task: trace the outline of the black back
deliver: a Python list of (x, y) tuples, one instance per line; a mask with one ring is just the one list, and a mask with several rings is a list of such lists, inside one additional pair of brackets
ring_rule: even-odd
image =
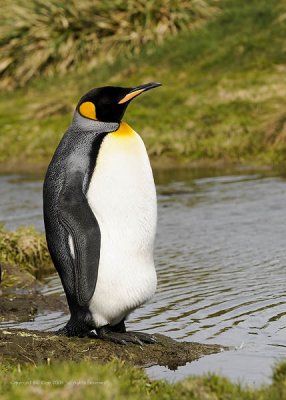
[[(88, 204), (86, 195), (91, 177), (94, 170), (97, 156), (102, 141), (107, 133), (117, 130), (119, 123), (107, 123), (85, 119), (76, 112), (72, 124), (63, 137), (56, 151), (48, 168), (44, 183), (43, 195), (44, 211), (44, 218), (48, 247), (55, 266), (60, 275), (72, 315), (79, 319), (79, 314), (85, 315), (89, 314), (88, 304), (94, 292), (97, 280), (100, 251), (100, 228), (95, 217)], [(75, 257), (72, 257), (69, 242), (70, 235), (74, 243)]]

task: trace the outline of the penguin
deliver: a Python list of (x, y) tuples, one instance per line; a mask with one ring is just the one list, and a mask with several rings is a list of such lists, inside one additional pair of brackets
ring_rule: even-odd
[(121, 344), (134, 343), (140, 344), (157, 342), (154, 336), (141, 332), (126, 332), (125, 321), (129, 314), (152, 297), (156, 289), (157, 279), (153, 256), (153, 252), (157, 221), (157, 208), (156, 191), (151, 167), (145, 146), (140, 136), (122, 119), (130, 102), (139, 95), (161, 85), (155, 81), (135, 87), (122, 87), (108, 86), (92, 89), (79, 100), (75, 110), (72, 122), (59, 144), (48, 167), (43, 186), (43, 203), (45, 230), (48, 247), (53, 263), (60, 276), (70, 310), (70, 318), (66, 325), (58, 331), (59, 335), (84, 337), (91, 336)]

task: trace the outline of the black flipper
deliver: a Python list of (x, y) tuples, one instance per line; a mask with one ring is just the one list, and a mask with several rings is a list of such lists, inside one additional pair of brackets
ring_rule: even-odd
[(100, 254), (100, 229), (97, 221), (89, 205), (86, 197), (83, 191), (84, 174), (79, 170), (69, 174), (63, 187), (59, 197), (59, 219), (73, 239), (75, 256), (73, 260), (75, 268), (75, 274), (74, 274), (76, 294), (78, 304), (84, 306), (88, 304), (95, 290), (98, 273), (98, 269)]
[[(70, 321), (58, 333), (70, 336), (83, 336), (96, 327), (89, 308), (89, 302), (96, 288), (100, 250), (100, 230), (96, 218), (92, 212), (85, 196), (95, 167), (98, 152), (105, 135), (118, 129), (119, 123), (108, 123), (90, 120), (80, 116), (76, 111), (72, 124), (63, 137), (49, 165), (45, 179), (43, 191), (44, 216), (47, 244), (54, 264), (59, 274), (65, 291), (71, 314)], [(74, 258), (70, 247), (69, 235), (73, 238)]]

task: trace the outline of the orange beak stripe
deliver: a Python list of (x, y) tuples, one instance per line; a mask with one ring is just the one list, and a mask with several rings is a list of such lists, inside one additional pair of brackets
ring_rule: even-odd
[(118, 104), (122, 104), (130, 100), (138, 95), (144, 91), (146, 89), (140, 89), (138, 90), (137, 90), (128, 94), (122, 99), (118, 102)]

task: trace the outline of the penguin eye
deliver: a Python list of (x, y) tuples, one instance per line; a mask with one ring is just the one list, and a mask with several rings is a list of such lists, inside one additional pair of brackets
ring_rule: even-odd
[(91, 102), (85, 102), (81, 104), (79, 108), (79, 111), (81, 115), (90, 119), (96, 120), (96, 112), (95, 105)]

